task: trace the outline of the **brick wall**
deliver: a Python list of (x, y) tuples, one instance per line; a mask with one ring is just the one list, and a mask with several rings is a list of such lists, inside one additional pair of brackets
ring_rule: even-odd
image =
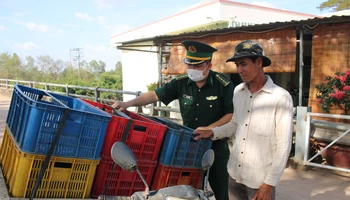
[[(332, 24), (320, 25), (316, 27), (313, 31), (312, 50), (312, 64), (310, 84), (309, 99), (308, 105), (312, 107), (312, 112), (322, 112), (318, 106), (316, 102), (316, 92), (315, 85), (317, 84), (327, 76), (333, 76), (335, 72), (340, 71), (344, 71), (350, 67), (350, 23), (343, 23), (341, 24)], [(341, 114), (341, 110), (336, 108), (332, 108), (331, 111), (332, 114)]]

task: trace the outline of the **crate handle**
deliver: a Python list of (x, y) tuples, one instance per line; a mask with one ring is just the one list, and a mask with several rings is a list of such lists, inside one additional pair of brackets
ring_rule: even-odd
[(139, 125), (134, 125), (134, 130), (144, 132), (146, 132), (147, 128), (147, 127)]
[(182, 171), (181, 176), (184, 176), (189, 177), (191, 174), (191, 172), (183, 172)]
[(72, 168), (73, 164), (71, 163), (59, 162), (55, 162), (54, 164), (54, 168), (68, 168), (68, 169)]
[(198, 141), (194, 139), (195, 137), (199, 135), (199, 134), (192, 133), (194, 134), (191, 135), (190, 142), (200, 142), (200, 140), (198, 140)]

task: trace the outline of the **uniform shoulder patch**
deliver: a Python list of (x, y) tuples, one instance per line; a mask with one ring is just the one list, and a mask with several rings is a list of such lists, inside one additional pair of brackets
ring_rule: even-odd
[(230, 79), (226, 76), (222, 74), (216, 74), (215, 77), (221, 84), (225, 86), (229, 85), (230, 81)]
[(177, 75), (176, 80), (182, 80), (188, 78), (188, 75), (187, 74), (183, 74), (178, 76)]

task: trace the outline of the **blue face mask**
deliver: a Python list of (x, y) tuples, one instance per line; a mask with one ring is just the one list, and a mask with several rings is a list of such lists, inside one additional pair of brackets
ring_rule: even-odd
[(203, 72), (206, 70), (207, 66), (206, 68), (202, 70), (192, 69), (187, 69), (187, 73), (189, 78), (193, 81), (195, 82), (202, 81), (206, 76), (207, 75), (203, 75)]

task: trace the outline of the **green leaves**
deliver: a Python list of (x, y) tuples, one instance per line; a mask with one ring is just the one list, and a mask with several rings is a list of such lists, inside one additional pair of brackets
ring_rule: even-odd
[[(35, 59), (29, 55), (22, 61), (16, 54), (2, 53), (0, 56), (0, 78), (22, 80), (37, 82), (45, 82), (81, 86), (107, 88), (108, 89), (123, 90), (122, 83), (122, 63), (120, 62), (116, 63), (115, 69), (106, 72), (106, 64), (102, 61), (91, 60), (88, 64), (85, 60), (81, 61), (79, 66), (74, 66), (69, 62), (65, 62), (61, 60), (56, 60), (48, 55), (40, 56)], [(101, 98), (118, 99), (122, 100), (122, 94), (118, 93), (118, 94), (107, 92), (101, 92)], [(80, 89), (71, 90), (71, 93), (94, 96), (92, 92)]]
[(332, 11), (338, 11), (350, 9), (350, 1), (348, 0), (328, 0), (320, 4), (317, 8), (321, 10), (328, 9)]

